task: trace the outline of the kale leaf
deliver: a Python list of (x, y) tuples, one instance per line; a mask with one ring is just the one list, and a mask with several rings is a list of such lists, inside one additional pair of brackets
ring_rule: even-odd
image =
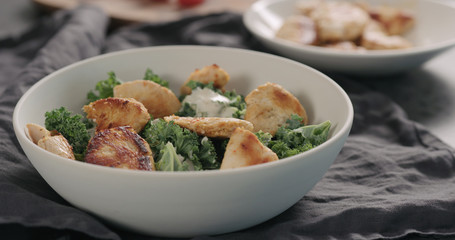
[(165, 80), (164, 80), (153, 72), (153, 71), (149, 68), (148, 67), (144, 75), (144, 80), (149, 80), (154, 82), (164, 87), (169, 88), (169, 82)]
[(66, 138), (73, 149), (73, 152), (77, 160), (83, 160), (86, 151), (86, 147), (90, 138), (90, 134), (87, 130), (87, 126), (82, 115), (78, 114), (71, 116), (71, 112), (64, 107), (61, 107), (45, 113), (45, 125), (46, 129), (50, 131), (54, 130), (61, 134)]
[(260, 130), (254, 134), (258, 137), (258, 139), (264, 146), (268, 146), (270, 142), (271, 141), (273, 136), (269, 133), (268, 132), (264, 132), (261, 130)]
[(274, 137), (270, 139), (270, 136), (265, 133), (261, 132), (256, 133), (260, 141), (266, 146), (276, 153), (280, 159), (292, 156), (311, 149), (321, 144), (327, 140), (331, 124), (330, 120), (319, 124), (303, 126), (302, 121), (301, 123), (302, 118), (294, 114), (287, 122), (286, 126), (281, 126), (277, 131)]
[(196, 110), (192, 107), (190, 106), (192, 105), (187, 102), (184, 102), (181, 107), (179, 111), (174, 114), (177, 116), (193, 117), (196, 116)]
[(92, 102), (97, 100), (106, 98), (111, 97), (113, 97), (113, 91), (114, 87), (122, 83), (122, 81), (121, 80), (117, 78), (115, 73), (111, 71), (111, 72), (108, 73), (109, 77), (108, 79), (97, 82), (96, 86), (94, 91), (92, 90), (88, 92), (87, 96), (88, 102)]
[(188, 164), (185, 162), (183, 162), (183, 157), (177, 155), (176, 150), (172, 143), (168, 142), (160, 151), (160, 159), (156, 162), (155, 167), (157, 171), (188, 171)]
[(154, 159), (161, 159), (163, 154), (162, 150), (168, 142), (172, 143), (177, 154), (183, 157), (183, 161), (189, 165), (188, 170), (195, 170), (218, 169), (220, 165), (217, 159), (215, 148), (211, 140), (207, 138), (200, 137), (195, 133), (179, 126), (172, 121), (171, 122), (167, 122), (162, 119), (155, 119), (157, 120), (150, 121), (141, 132), (140, 134), (149, 144), (154, 155)]

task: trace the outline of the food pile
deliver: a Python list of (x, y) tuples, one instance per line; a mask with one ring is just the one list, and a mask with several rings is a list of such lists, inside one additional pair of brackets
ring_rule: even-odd
[(412, 13), (407, 11), (389, 6), (371, 6), (365, 3), (358, 3), (343, 1), (335, 1), (314, 0), (299, 2), (296, 6), (298, 13), (287, 18), (275, 34), (277, 38), (285, 39), (303, 45), (310, 45), (345, 50), (379, 50), (402, 49), (410, 48), (414, 45), (402, 36), (413, 27), (415, 23), (415, 19)]
[(109, 77), (98, 82), (92, 91), (87, 93), (87, 104), (82, 107), (84, 114), (73, 114), (64, 107), (45, 112), (45, 127), (32, 123), (26, 125), (26, 133), (30, 140), (45, 150), (67, 158), (110, 167), (150, 171), (190, 171), (237, 168), (275, 161), (309, 150), (326, 141), (331, 124), (327, 121), (316, 125), (308, 125), (308, 118), (305, 110), (297, 98), (278, 84), (269, 83), (259, 86), (245, 97), (233, 91), (227, 91), (225, 87), (231, 78), (227, 72), (217, 65), (213, 64), (193, 71), (180, 89), (179, 98), (169, 88), (169, 83), (147, 68), (143, 79), (125, 82), (119, 79), (114, 72), (108, 73)]

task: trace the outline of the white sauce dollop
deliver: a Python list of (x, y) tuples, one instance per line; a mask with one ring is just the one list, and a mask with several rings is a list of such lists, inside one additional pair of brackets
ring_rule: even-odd
[(217, 93), (210, 89), (206, 88), (202, 89), (201, 88), (197, 88), (193, 90), (191, 94), (186, 96), (182, 104), (188, 103), (196, 112), (196, 117), (225, 117), (227, 118), (232, 117), (233, 114), (237, 109), (234, 107), (229, 106), (230, 102), (230, 99)]

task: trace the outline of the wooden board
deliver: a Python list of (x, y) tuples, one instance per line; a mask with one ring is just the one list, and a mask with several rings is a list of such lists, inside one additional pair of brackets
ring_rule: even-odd
[(128, 23), (155, 22), (177, 20), (183, 17), (198, 15), (202, 15), (224, 11), (239, 12), (241, 13), (247, 9), (255, 0), (206, 0), (202, 3), (191, 7), (181, 7), (176, 0), (166, 0), (162, 1), (150, 0), (34, 0), (32, 1), (48, 10), (68, 9), (73, 8), (82, 3), (86, 3), (93, 4), (100, 7), (105, 10), (112, 19), (120, 23)]

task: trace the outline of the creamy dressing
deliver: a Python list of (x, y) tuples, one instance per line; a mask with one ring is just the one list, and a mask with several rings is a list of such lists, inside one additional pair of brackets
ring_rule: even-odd
[(203, 89), (199, 88), (195, 88), (190, 95), (186, 96), (182, 104), (187, 103), (196, 111), (196, 117), (224, 117), (229, 118), (238, 110), (234, 107), (229, 106), (230, 102), (230, 99), (217, 93), (210, 89), (206, 88)]

